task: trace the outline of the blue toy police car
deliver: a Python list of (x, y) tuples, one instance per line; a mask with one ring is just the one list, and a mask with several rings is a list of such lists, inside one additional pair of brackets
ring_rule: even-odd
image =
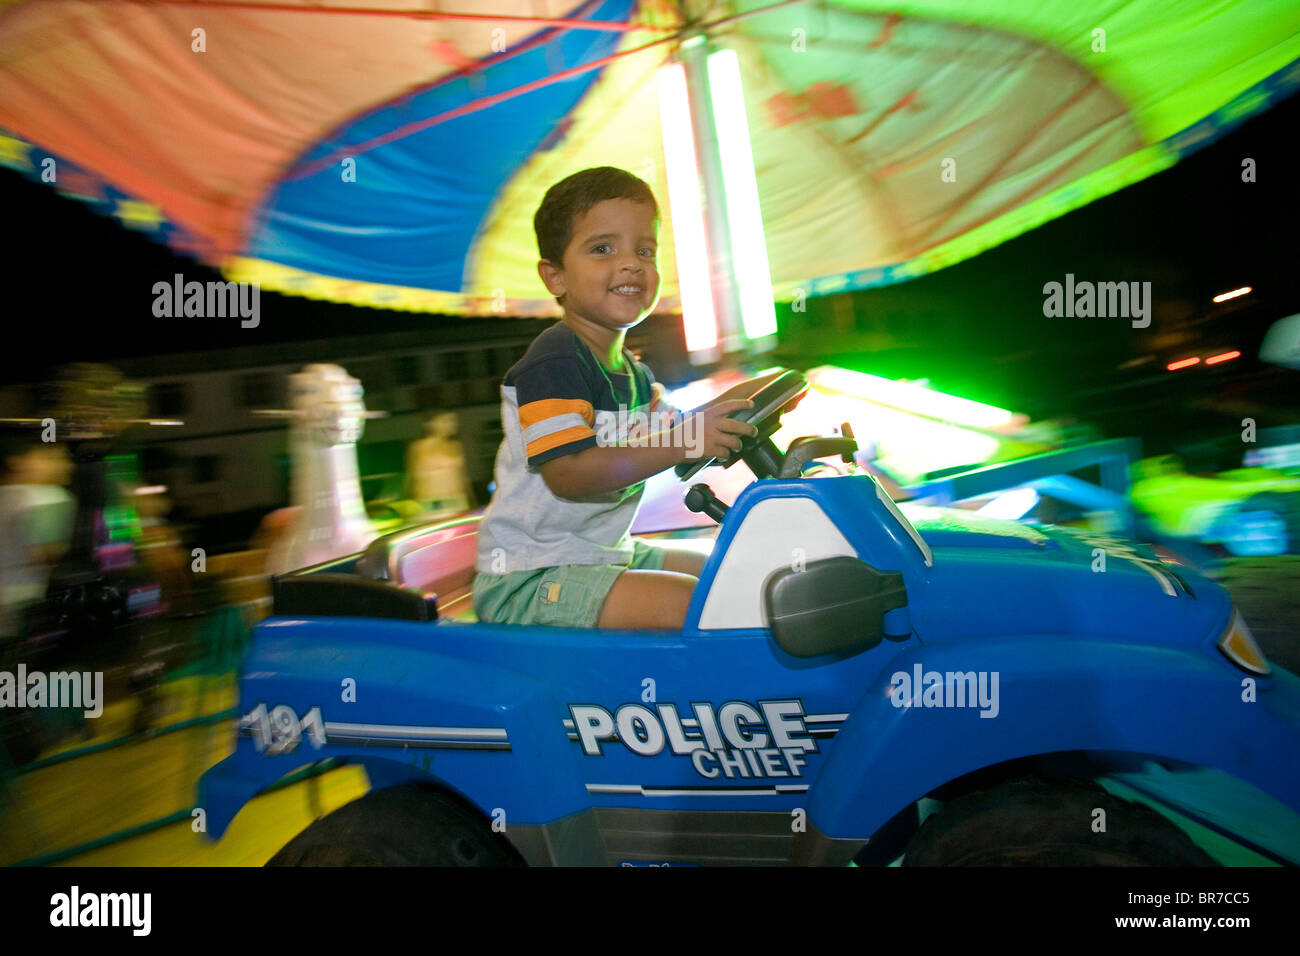
[(302, 766), (327, 759), (364, 765), (372, 788), (366, 796), (315, 822), (270, 861), (285, 864), (830, 864), (902, 861), (906, 864), (1097, 863), (1205, 864), (1211, 860), (1162, 815), (1110, 795), (1090, 781), (1141, 758), (1172, 767), (1217, 767), (1300, 811), (1300, 680), (1268, 665), (1222, 587), (1132, 544), (1052, 527), (1037, 528), (948, 509), (900, 509), (870, 475), (799, 478), (809, 460), (853, 451), (851, 437), (799, 439), (782, 455), (768, 438), (807, 388), (793, 371), (761, 388), (749, 413), (760, 434), (739, 455), (759, 477), (729, 507), (696, 484), (688, 503), (721, 523), (681, 633), (525, 627), (474, 622), (470, 602), (477, 518), (386, 535), (360, 554), (276, 578), (274, 615), (257, 626), (240, 681), (241, 731), (236, 753), (205, 774), (199, 799), (217, 836), (250, 797)]

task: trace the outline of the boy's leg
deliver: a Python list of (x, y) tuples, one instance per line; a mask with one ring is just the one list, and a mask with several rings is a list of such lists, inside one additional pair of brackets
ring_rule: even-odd
[(692, 575), (668, 570), (627, 570), (618, 575), (603, 604), (597, 624), (598, 628), (631, 628), (680, 629), (684, 623), (695, 585), (699, 580)]
[(473, 596), (475, 610), (480, 622), (583, 627), (679, 629), (683, 623), (704, 557), (692, 551), (653, 547), (635, 538), (634, 555), (629, 569), (613, 565), (569, 566), (499, 575), (479, 573), (474, 579)]

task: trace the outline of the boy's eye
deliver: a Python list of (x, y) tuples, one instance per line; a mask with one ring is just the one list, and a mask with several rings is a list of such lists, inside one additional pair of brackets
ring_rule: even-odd
[[(590, 251), (594, 254), (606, 254), (612, 252), (613, 246), (608, 243), (601, 243), (592, 247)], [(657, 249), (653, 247), (641, 247), (638, 251), (639, 255), (654, 258), (657, 254)]]

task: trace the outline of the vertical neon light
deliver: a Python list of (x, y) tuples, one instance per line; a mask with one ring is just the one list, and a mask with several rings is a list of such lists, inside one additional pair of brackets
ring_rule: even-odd
[(708, 56), (707, 65), (709, 85), (724, 183), (733, 268), (740, 299), (741, 314), (746, 334), (751, 340), (773, 334), (777, 331), (771, 279), (738, 60), (734, 50), (720, 50)]
[(662, 133), (686, 345), (689, 352), (713, 348), (718, 344), (717, 323), (712, 300), (703, 206), (699, 185), (699, 177), (684, 67), (679, 63), (673, 63), (658, 71), (657, 81)]

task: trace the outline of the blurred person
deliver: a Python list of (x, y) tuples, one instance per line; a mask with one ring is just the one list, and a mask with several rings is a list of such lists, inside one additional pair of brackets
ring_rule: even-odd
[(465, 478), (463, 446), (456, 437), (457, 423), (454, 413), (444, 412), (431, 416), (425, 423), (425, 437), (415, 440), (408, 446), (406, 460), (408, 496), (424, 505), (431, 511), (464, 511), (470, 507), (468, 490)]
[(263, 517), (249, 544), (250, 552), (255, 555), (262, 574), (284, 573), (290, 562), (288, 551), (295, 525), (302, 520), (303, 506), (289, 505), (272, 511)]
[(191, 594), (190, 575), (190, 555), (183, 545), (179, 532), (167, 519), (173, 507), (165, 486), (159, 485), (149, 486), (137, 485), (132, 493), (140, 526), (137, 554), (161, 588), (161, 599), (168, 611), (188, 611)]
[(5, 435), (0, 450), (0, 638), (23, 636), (23, 616), (31, 605), (44, 599), (51, 570), (68, 546), (77, 504), (67, 488), (73, 465), (62, 445), (40, 441), (36, 430)]

